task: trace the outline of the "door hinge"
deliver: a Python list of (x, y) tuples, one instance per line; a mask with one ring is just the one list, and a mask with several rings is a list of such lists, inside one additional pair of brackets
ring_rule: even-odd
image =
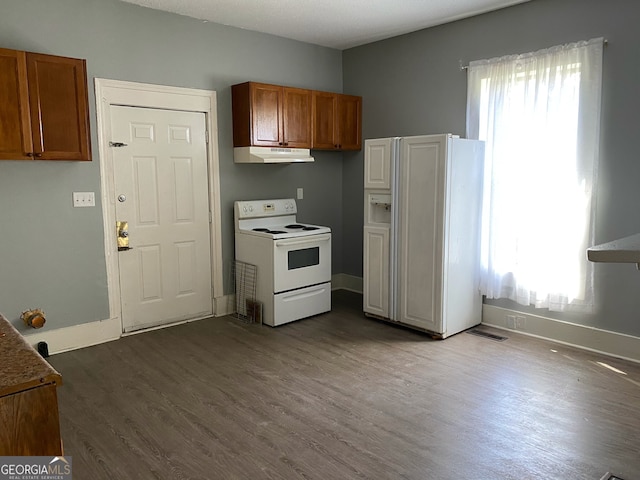
[(209, 144), (209, 131), (207, 130), (205, 130), (205, 138), (206, 144)]
[(212, 213), (213, 212), (209, 211), (209, 222), (211, 225), (212, 221)]

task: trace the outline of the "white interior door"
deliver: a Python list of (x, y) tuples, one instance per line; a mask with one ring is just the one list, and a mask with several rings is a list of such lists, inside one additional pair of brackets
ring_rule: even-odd
[(205, 117), (204, 113), (186, 112), (119, 106), (111, 106), (111, 123), (112, 141), (127, 144), (121, 147), (113, 147), (114, 181), (116, 221), (128, 221), (128, 236), (131, 250), (119, 251), (118, 258), (122, 323), (125, 332), (162, 324), (212, 314), (212, 308), (208, 183)]

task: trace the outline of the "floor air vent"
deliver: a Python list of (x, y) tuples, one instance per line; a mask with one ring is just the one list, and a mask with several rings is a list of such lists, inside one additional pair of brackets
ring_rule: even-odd
[[(493, 334), (481, 330), (475, 329), (471, 329), (473, 330), (469, 330), (465, 333), (467, 333), (487, 338), (492, 340), (499, 341), (503, 341), (507, 339), (507, 337), (505, 337)], [(611, 480), (615, 480), (614, 476)]]

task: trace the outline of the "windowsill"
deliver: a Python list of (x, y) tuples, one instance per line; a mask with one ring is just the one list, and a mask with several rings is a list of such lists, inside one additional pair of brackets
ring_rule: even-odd
[(589, 261), (596, 262), (625, 263), (640, 263), (640, 234), (636, 234), (631, 236), (626, 237), (606, 243), (594, 246), (587, 249), (587, 257)]

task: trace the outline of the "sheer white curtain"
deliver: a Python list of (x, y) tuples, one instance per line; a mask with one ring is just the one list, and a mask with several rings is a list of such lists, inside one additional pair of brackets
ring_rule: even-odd
[(593, 241), (594, 189), (598, 157), (603, 38), (556, 47), (532, 53), (471, 62), (468, 72), (467, 137), (486, 141), (482, 240), (481, 291), (488, 298), (508, 298), (522, 304), (559, 311), (572, 307), (589, 311), (593, 305), (593, 275), (591, 265), (586, 259), (586, 249)]

